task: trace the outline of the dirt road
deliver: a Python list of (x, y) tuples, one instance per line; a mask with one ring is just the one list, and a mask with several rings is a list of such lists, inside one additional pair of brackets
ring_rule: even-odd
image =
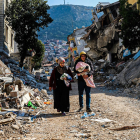
[[(85, 119), (81, 119), (85, 111), (85, 107), (82, 113), (77, 113), (76, 111), (79, 107), (78, 99), (78, 95), (77, 82), (72, 84), (73, 89), (70, 94), (70, 104), (71, 102), (70, 112), (63, 116), (59, 113), (58, 113), (53, 109), (53, 105), (49, 105), (46, 112), (42, 113), (39, 117), (43, 117), (39, 119), (36, 119), (36, 123), (32, 123), (26, 124), (28, 128), (29, 126), (32, 133), (26, 135), (24, 138), (28, 140), (31, 139), (44, 140), (42, 139), (51, 140), (80, 140), (84, 139), (99, 140), (140, 140), (140, 127), (126, 130), (118, 131), (111, 130), (111, 129), (124, 127), (125, 126), (140, 126), (140, 100), (130, 97), (130, 95), (119, 93), (116, 91), (111, 90), (107, 90), (103, 87), (97, 87), (96, 89), (92, 89), (91, 100), (91, 108), (93, 111), (96, 115), (87, 117)], [(84, 105), (85, 103), (85, 95), (84, 97)], [(101, 120), (105, 118), (107, 120)]]

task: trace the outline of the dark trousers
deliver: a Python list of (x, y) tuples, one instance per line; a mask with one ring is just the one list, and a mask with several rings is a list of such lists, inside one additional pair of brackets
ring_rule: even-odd
[(85, 89), (86, 95), (86, 108), (90, 108), (91, 96), (90, 94), (91, 88), (92, 87), (88, 87), (85, 82), (86, 81), (78, 81), (78, 85), (79, 97), (79, 101), (80, 107), (84, 108), (83, 107), (83, 94)]

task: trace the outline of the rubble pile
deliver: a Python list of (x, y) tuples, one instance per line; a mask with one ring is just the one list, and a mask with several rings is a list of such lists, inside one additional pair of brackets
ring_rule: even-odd
[(119, 84), (124, 86), (128, 86), (135, 85), (139, 86), (140, 79), (139, 81), (140, 75), (140, 56), (138, 59), (134, 60), (134, 59), (127, 64), (127, 65), (123, 70), (123, 71), (118, 74), (114, 82), (114, 85)]
[(17, 62), (11, 59), (12, 58), (7, 58), (1, 57), (0, 64), (0, 131), (0, 138), (6, 138), (8, 139), (14, 136), (17, 138), (18, 136), (20, 139), (22, 134), (22, 138), (23, 137), (30, 133), (30, 123), (31, 123), (38, 120), (38, 116), (40, 112), (45, 111), (48, 105), (52, 104), (51, 101), (52, 96), (47, 94), (49, 94), (46, 89), (49, 87), (45, 84), (37, 82), (34, 75), (29, 73), (28, 71), (19, 67)]
[(26, 105), (27, 107), (30, 100), (35, 106), (43, 108), (44, 106), (45, 108), (44, 102), (47, 102), (49, 98), (48, 94), (46, 89), (49, 88), (45, 85), (47, 84), (38, 83), (36, 80), (34, 75), (30, 74), (27, 70), (23, 69), (23, 71), (19, 66), (18, 68), (18, 63), (10, 58), (3, 58), (2, 61), (0, 59), (0, 108), (4, 108), (8, 109), (10, 108), (23, 109)]
[[(113, 74), (108, 75), (110, 76), (105, 76), (109, 78), (104, 82), (104, 85), (107, 87), (113, 87), (111, 88), (115, 89), (113, 88), (120, 89), (120, 91), (126, 94), (138, 94), (139, 96), (140, 90), (140, 56), (137, 60), (132, 59), (126, 62), (121, 64), (121, 62), (119, 65), (115, 65), (117, 66), (117, 73), (113, 75)], [(123, 69), (120, 73), (119, 71), (123, 68)]]
[[(4, 75), (9, 77), (10, 76), (15, 78), (16, 79), (20, 79), (23, 83), (25, 85), (31, 86), (31, 88), (37, 88), (41, 90), (44, 89), (48, 89), (48, 87), (44, 84), (43, 86), (43, 84), (36, 81), (35, 76), (35, 75), (29, 73), (29, 71), (25, 69), (21, 69), (18, 65), (18, 62), (17, 62), (10, 58), (3, 58), (1, 62), (0, 60), (1, 71), (0, 69), (0, 76), (1, 74), (3, 78)], [(5, 63), (6, 65), (3, 64)]]
[(44, 106), (45, 108), (44, 102), (46, 102), (49, 98), (48, 93), (47, 95), (47, 90), (43, 89), (40, 92), (39, 89), (32, 89), (29, 87), (25, 87), (22, 81), (20, 80), (16, 80), (15, 82), (11, 83), (6, 83), (2, 81), (3, 82), (0, 82), (1, 83), (2, 83), (1, 86), (0, 100), (1, 104), (0, 102), (0, 107), (5, 108), (12, 108), (23, 109), (25, 105), (26, 106), (27, 106), (29, 101), (31, 101), (34, 105), (35, 103), (35, 106), (43, 108)]
[(99, 60), (93, 64), (94, 66), (95, 73), (94, 74), (94, 79), (97, 80), (105, 81), (105, 83), (107, 83), (113, 80), (115, 80), (115, 79), (117, 75), (118, 74), (122, 71), (127, 64), (129, 62), (125, 62), (123, 61), (118, 63), (116, 62), (110, 63), (102, 59), (100, 60)]

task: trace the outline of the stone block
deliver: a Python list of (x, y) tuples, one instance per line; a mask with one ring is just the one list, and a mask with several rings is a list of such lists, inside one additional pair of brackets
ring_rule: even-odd
[(47, 97), (48, 97), (47, 90), (42, 89), (41, 92), (42, 93)]
[(10, 94), (11, 97), (17, 97), (18, 95), (18, 91), (11, 91)]
[(19, 128), (19, 126), (17, 125), (12, 125), (11, 127), (14, 129), (18, 130)]
[(19, 100), (20, 100), (20, 106), (23, 107), (24, 107), (24, 104), (27, 104), (30, 100), (30, 98), (29, 93), (26, 93), (26, 94), (22, 96)]
[(37, 87), (35, 90), (34, 88), (34, 92), (38, 93), (39, 91)]
[(13, 86), (9, 86), (5, 88), (6, 93), (8, 96), (13, 89)]
[(24, 84), (23, 84), (22, 80), (16, 80), (15, 83), (15, 85), (18, 85), (18, 90), (22, 90), (24, 88)]
[(8, 102), (3, 102), (1, 103), (3, 108), (7, 108), (8, 110), (9, 106)]
[(42, 108), (46, 107), (45, 106), (44, 102), (41, 100), (37, 100), (35, 101), (38, 106)]

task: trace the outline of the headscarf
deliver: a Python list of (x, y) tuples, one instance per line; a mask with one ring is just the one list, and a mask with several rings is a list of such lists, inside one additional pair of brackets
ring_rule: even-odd
[(65, 59), (63, 57), (59, 57), (57, 61), (57, 62), (59, 65), (57, 68), (57, 71), (61, 74), (65, 73), (66, 71), (66, 67), (65, 66), (63, 67), (60, 66), (61, 61), (62, 62), (65, 62)]
[(57, 61), (58, 64), (62, 63), (60, 62), (65, 62), (65, 59), (63, 57), (59, 57)]

